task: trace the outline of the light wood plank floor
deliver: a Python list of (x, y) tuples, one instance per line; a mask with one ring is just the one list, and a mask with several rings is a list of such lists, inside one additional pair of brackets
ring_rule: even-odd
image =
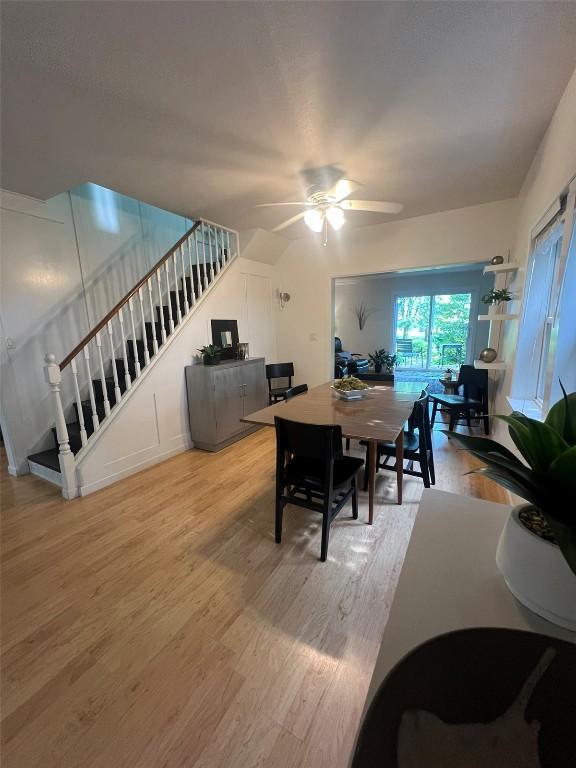
[[(274, 437), (266, 428), (218, 454), (191, 451), (83, 499), (64, 502), (58, 490), (31, 476), (15, 480), (2, 472), (2, 717), (2, 765), (6, 768), (252, 768), (343, 768), (347, 764), (422, 489), (419, 479), (406, 478), (404, 504), (399, 507), (382, 498), (382, 478), (373, 527), (366, 526), (367, 504), (363, 494), (358, 522), (344, 511), (333, 526), (327, 563), (319, 563), (319, 516), (288, 507), (282, 546), (273, 541)], [(470, 462), (436, 433), (437, 488), (505, 502), (504, 493), (474, 476), (463, 476)]]

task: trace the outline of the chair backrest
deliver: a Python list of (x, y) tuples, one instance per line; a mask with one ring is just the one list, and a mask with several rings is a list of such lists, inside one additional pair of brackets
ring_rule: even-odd
[(458, 386), (463, 388), (463, 393), (464, 397), (480, 401), (487, 406), (488, 402), (488, 371), (485, 369), (477, 369), (470, 365), (462, 365), (458, 377)]
[(340, 338), (339, 337), (335, 337), (334, 339), (335, 343), (335, 352), (337, 353), (342, 351), (342, 343)]
[(410, 339), (406, 340), (396, 340), (396, 346), (397, 352), (404, 353), (411, 353), (413, 350), (413, 341)]
[(418, 431), (419, 447), (420, 452), (431, 449), (432, 436), (431, 431), (429, 413), (429, 397), (427, 391), (423, 390), (420, 397), (415, 403), (411, 414), (408, 420), (409, 431), (413, 433), (416, 429)]
[(288, 386), (291, 386), (291, 379), (294, 374), (294, 366), (292, 362), (287, 363), (278, 363), (266, 365), (266, 377), (268, 381), (269, 389), (271, 388), (271, 379), (288, 378), (289, 382)]
[(286, 390), (285, 395), (287, 400), (298, 395), (308, 392), (308, 384), (300, 384), (302, 385), (297, 385)]
[(287, 451), (297, 457), (320, 460), (328, 464), (332, 463), (334, 459), (342, 457), (342, 431), (340, 425), (319, 425), (303, 423), (289, 420), (275, 416), (275, 422), (278, 457), (283, 457)]

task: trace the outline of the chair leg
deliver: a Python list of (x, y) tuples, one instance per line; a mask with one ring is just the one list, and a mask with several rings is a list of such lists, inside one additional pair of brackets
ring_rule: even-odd
[(449, 431), (454, 431), (455, 426), (458, 419), (458, 412), (454, 410), (450, 411)]
[(471, 426), (471, 422), (470, 411), (467, 411), (466, 414), (466, 420), (468, 429), (470, 429), (472, 425)]
[(433, 485), (435, 485), (435, 472), (433, 454), (432, 450), (431, 448), (429, 452), (428, 463), (429, 471), (431, 483)]
[(354, 476), (351, 482), (353, 491), (352, 496), (352, 514), (354, 520), (358, 519), (358, 508), (357, 485), (357, 476)]
[(351, 443), (350, 438), (346, 438), (345, 447), (345, 448), (348, 452), (350, 449)]
[(486, 436), (490, 434), (490, 429), (489, 418), (487, 414), (486, 413), (483, 417), (484, 427)]
[(329, 505), (327, 504), (323, 512), (322, 532), (321, 549), (321, 560), (322, 562), (326, 561), (328, 548), (330, 528), (330, 517), (331, 497), (329, 500)]
[(434, 400), (433, 403), (433, 407), (431, 421), (431, 428), (433, 428), (435, 421), (437, 411), (438, 407), (438, 401)]
[(282, 532), (283, 514), (283, 509), (284, 505), (281, 498), (282, 491), (282, 487), (277, 483), (276, 497), (275, 520), (275, 540), (277, 544), (281, 543)]
[(425, 488), (430, 488), (430, 477), (428, 461), (427, 454), (425, 450), (420, 456), (419, 461), (420, 467), (422, 474), (423, 483)]

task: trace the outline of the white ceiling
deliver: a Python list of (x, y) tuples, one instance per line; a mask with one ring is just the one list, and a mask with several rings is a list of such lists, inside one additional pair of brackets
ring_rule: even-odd
[[(576, 2), (156, 2), (4, 2), (2, 44), (2, 187), (44, 199), (84, 181), (93, 181), (178, 213), (203, 216), (239, 229), (274, 226), (298, 209), (253, 210), (255, 203), (299, 199), (302, 193), (299, 169), (334, 163), (365, 185), (355, 197), (400, 201), (406, 217), (515, 196), (576, 62)], [(357, 224), (382, 222), (391, 217), (352, 213)], [(299, 235), (299, 224), (285, 234)]]

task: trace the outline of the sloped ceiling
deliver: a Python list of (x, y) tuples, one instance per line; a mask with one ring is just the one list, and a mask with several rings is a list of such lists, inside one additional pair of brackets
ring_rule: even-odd
[[(301, 168), (334, 164), (364, 185), (356, 197), (404, 202), (407, 217), (515, 196), (576, 62), (576, 2), (110, 2), (3, 2), (2, 7), (2, 187), (44, 199), (89, 180), (184, 215), (203, 216), (238, 229), (271, 228), (298, 209), (253, 209), (256, 203), (301, 198)], [(386, 221), (387, 217), (357, 213), (352, 220), (359, 225)], [(300, 224), (287, 231), (288, 237), (301, 235)]]

